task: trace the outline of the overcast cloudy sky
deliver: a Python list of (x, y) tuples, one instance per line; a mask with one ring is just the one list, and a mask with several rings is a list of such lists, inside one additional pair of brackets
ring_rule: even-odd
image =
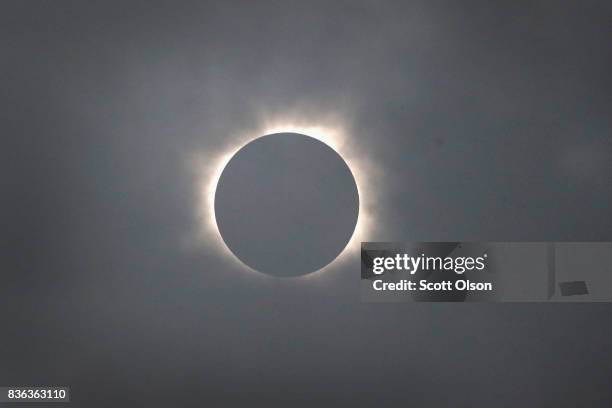
[(187, 162), (195, 155), (209, 161), (266, 121), (298, 120), (306, 124), (342, 127), (357, 158), (371, 164), (376, 187), (365, 192), (376, 227), (366, 240), (612, 240), (612, 81), (612, 2), (531, 1), (522, 1), (164, 2), (5, 1), (0, 9), (0, 44), (2, 225), (0, 305), (0, 385), (71, 385), (73, 406), (145, 406), (286, 403), (290, 406), (349, 403), (356, 406), (391, 403), (464, 406), (609, 406), (610, 307), (605, 304), (475, 304), (364, 304), (359, 300), (359, 261), (356, 256), (311, 280), (279, 280), (250, 274), (215, 245), (216, 236), (193, 238), (198, 228), (196, 195), (202, 184)]

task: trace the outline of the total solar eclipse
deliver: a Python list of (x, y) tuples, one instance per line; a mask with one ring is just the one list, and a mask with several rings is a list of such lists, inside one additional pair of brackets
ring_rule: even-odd
[(229, 161), (222, 172), (217, 185), (214, 198), (215, 219), (222, 239), (233, 254), (246, 265), (260, 272), (279, 277), (299, 276), (319, 270), (334, 260), (347, 245), (356, 227), (359, 211), (359, 197), (356, 182), (347, 164), (338, 153), (326, 144), (312, 137), (296, 133), (276, 133), (260, 137), (243, 146)]

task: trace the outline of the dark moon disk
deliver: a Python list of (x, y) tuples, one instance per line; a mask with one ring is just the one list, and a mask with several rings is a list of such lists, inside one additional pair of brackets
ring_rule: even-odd
[(214, 205), (216, 222), (224, 242), (236, 257), (253, 269), (273, 276), (286, 277), (303, 275), (320, 269), (335, 259), (347, 245), (355, 229), (359, 210), (359, 198), (356, 182), (348, 166), (338, 153), (321, 141), (305, 135), (294, 133), (278, 133), (264, 136), (254, 140), (243, 147), (234, 155), (223, 170), (216, 189)]

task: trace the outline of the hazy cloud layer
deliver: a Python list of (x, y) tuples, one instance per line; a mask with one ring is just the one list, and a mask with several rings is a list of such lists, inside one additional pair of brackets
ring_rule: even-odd
[(612, 240), (611, 57), (612, 7), (605, 1), (453, 2), (166, 2), (102, 3), (57, 1), (4, 3), (0, 19), (2, 121), (2, 283), (0, 291), (0, 384), (72, 385), (74, 406), (214, 404), (284, 402), (293, 406), (350, 402), (355, 406), (391, 403), (509, 406), (520, 394), (528, 406), (608, 406), (610, 362), (605, 361), (611, 337), (609, 305), (376, 305), (359, 303), (359, 265), (356, 257), (311, 280), (277, 280), (248, 273), (207, 240), (186, 245), (197, 230), (197, 177), (186, 162), (193, 153), (210, 160), (266, 121), (298, 120), (317, 127), (319, 121), (343, 126), (353, 147), (383, 175), (369, 197), (377, 230), (369, 240)]

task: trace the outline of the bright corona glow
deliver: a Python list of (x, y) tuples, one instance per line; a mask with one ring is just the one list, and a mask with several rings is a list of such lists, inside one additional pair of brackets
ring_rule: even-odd
[(369, 200), (373, 198), (373, 183), (371, 179), (373, 169), (364, 157), (357, 158), (357, 152), (351, 147), (346, 135), (340, 127), (301, 126), (289, 123), (276, 123), (272, 125), (262, 126), (260, 130), (236, 138), (232, 146), (215, 154), (201, 154), (190, 162), (196, 164), (200, 186), (198, 190), (198, 218), (200, 222), (199, 234), (200, 240), (219, 249), (242, 265), (225, 245), (217, 226), (214, 210), (215, 193), (219, 179), (225, 167), (232, 157), (244, 146), (256, 138), (269, 134), (280, 133), (297, 133), (312, 137), (326, 144), (336, 151), (345, 161), (349, 167), (356, 182), (359, 195), (359, 213), (356, 226), (347, 246), (336, 259), (319, 271), (304, 276), (297, 279), (307, 279), (343, 261), (348, 253), (357, 253), (360, 248), (360, 242), (365, 239), (366, 234), (371, 232), (371, 210), (374, 204)]

